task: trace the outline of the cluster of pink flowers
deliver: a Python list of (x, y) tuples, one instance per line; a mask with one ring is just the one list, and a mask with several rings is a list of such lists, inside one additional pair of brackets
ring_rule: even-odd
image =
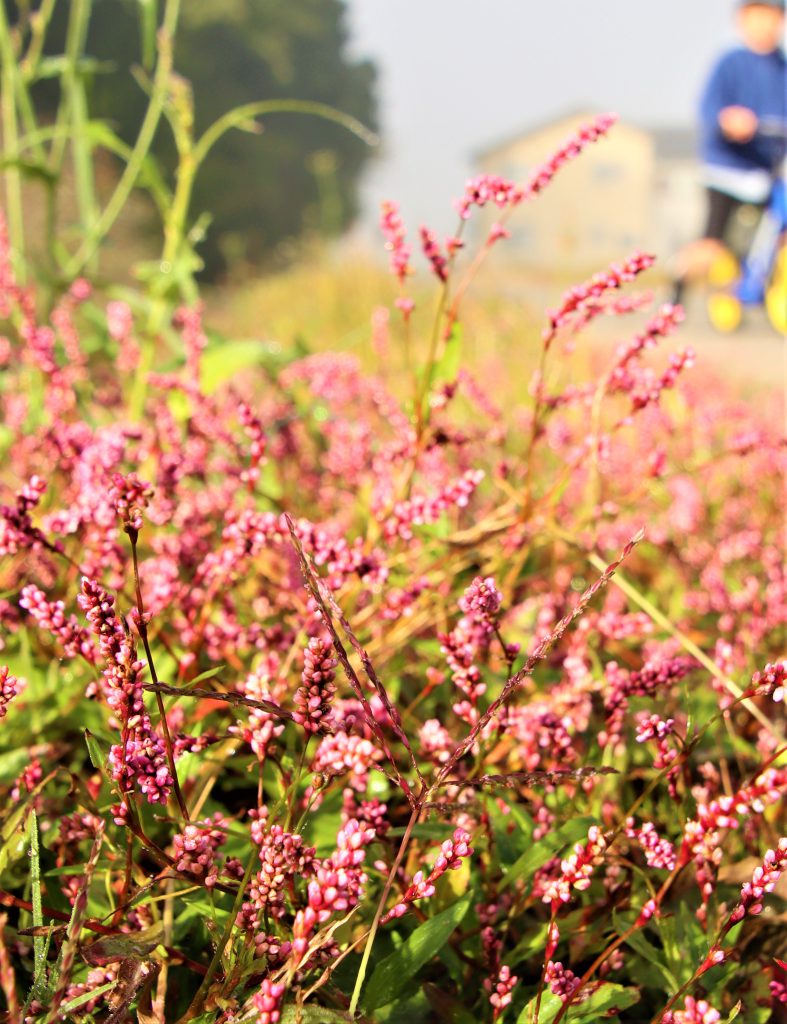
[(217, 811), (213, 817), (190, 823), (178, 834), (173, 839), (173, 845), (175, 865), (178, 870), (195, 875), (209, 888), (214, 887), (218, 879), (219, 871), (216, 862), (217, 849), (227, 841), (227, 819)]
[(81, 626), (74, 615), (66, 617), (64, 602), (60, 600), (52, 602), (48, 601), (43, 591), (32, 583), (23, 588), (19, 601), (20, 607), (28, 611), (39, 627), (56, 639), (67, 657), (81, 656), (90, 664), (94, 664), (96, 659), (95, 646), (88, 631)]
[(480, 622), (492, 622), (499, 612), (502, 602), (502, 596), (496, 585), (493, 577), (476, 577), (465, 591), (459, 602), (460, 609), (467, 615)]
[(8, 706), (13, 699), (19, 694), (24, 687), (24, 683), (11, 674), (7, 666), (0, 666), (0, 720), (6, 715)]
[(337, 849), (331, 856), (316, 865), (308, 886), (308, 906), (297, 911), (293, 924), (292, 954), (296, 964), (300, 964), (305, 957), (317, 926), (326, 922), (336, 913), (344, 913), (356, 906), (362, 897), (367, 879), (363, 866), (366, 854), (366, 848), (376, 837), (376, 829), (351, 817), (337, 833)]
[(650, 318), (643, 329), (618, 347), (615, 356), (615, 363), (610, 373), (610, 382), (611, 390), (630, 391), (634, 390), (637, 380), (630, 369), (630, 364), (641, 357), (644, 352), (655, 347), (660, 339), (670, 336), (678, 327), (685, 317), (681, 306), (663, 305), (654, 316)]
[(607, 842), (600, 828), (594, 825), (589, 829), (587, 842), (575, 844), (572, 854), (560, 862), (560, 875), (546, 884), (542, 897), (543, 902), (551, 904), (554, 914), (562, 903), (567, 903), (571, 898), (571, 889), (584, 890), (590, 887), (593, 868), (602, 861)]
[(262, 981), (259, 991), (253, 997), (253, 1004), (258, 1013), (257, 1024), (278, 1024), (281, 1017), (281, 1004), (286, 988), (284, 982), (276, 983), (267, 978)]
[(659, 869), (673, 870), (676, 864), (676, 856), (673, 844), (664, 838), (659, 837), (654, 824), (650, 822), (646, 822), (637, 829), (633, 818), (629, 817), (626, 821), (626, 828), (625, 833), (629, 838), (638, 842), (644, 852), (648, 866)]
[(644, 713), (638, 716), (636, 738), (639, 743), (655, 741), (657, 749), (653, 764), (658, 771), (673, 766), (668, 773), (667, 778), (671, 797), (676, 795), (675, 786), (678, 752), (673, 744), (675, 735), (674, 719), (663, 720), (658, 714), (648, 715)]
[(348, 784), (358, 792), (364, 792), (367, 786), (369, 771), (383, 759), (382, 751), (369, 737), (339, 729), (332, 735), (323, 736), (311, 765), (311, 770), (315, 775), (327, 778), (337, 778), (349, 774)]
[(39, 476), (35, 475), (17, 492), (15, 506), (0, 505), (0, 555), (12, 555), (21, 550), (34, 550), (42, 546), (45, 541), (45, 537), (39, 528), (33, 525), (30, 513), (40, 502), (47, 488), (46, 482)]
[(524, 197), (523, 191), (512, 182), (499, 176), (484, 174), (467, 181), (464, 194), (455, 204), (457, 210), (463, 220), (468, 218), (473, 207), (483, 207), (491, 203), (502, 209), (506, 207), (518, 205)]
[(756, 867), (750, 881), (743, 884), (740, 901), (730, 914), (730, 925), (735, 924), (746, 916), (755, 916), (762, 912), (763, 906), (762, 902), (766, 894), (773, 891), (782, 873), (787, 870), (787, 837), (781, 837), (777, 847), (766, 852), (762, 866)]
[[(445, 654), (453, 683), (464, 695), (466, 699), (454, 705), (454, 712), (471, 725), (477, 720), (477, 702), (486, 690), (486, 684), (481, 681), (481, 672), (476, 660), (487, 647), (497, 628), (496, 621), (501, 607), (502, 597), (492, 578), (475, 577), (459, 602), (460, 609), (465, 613), (451, 632), (440, 635), (441, 652)], [(519, 649), (517, 645), (506, 645), (504, 651), (506, 658), (513, 658)]]
[(432, 496), (418, 495), (406, 500), (396, 502), (383, 524), (384, 537), (389, 541), (397, 537), (404, 540), (410, 540), (413, 536), (413, 527), (436, 522), (444, 512), (451, 508), (463, 508), (467, 506), (472, 495), (484, 477), (483, 470), (468, 470), (459, 478), (441, 489)]
[(315, 850), (306, 846), (302, 836), (287, 832), (278, 823), (266, 828), (267, 812), (252, 823), (252, 834), (259, 847), (260, 868), (252, 880), (250, 895), (250, 904), (257, 914), (260, 921), (267, 914), (274, 918), (281, 918), (285, 911), (285, 890), (294, 878), (312, 875), (315, 865)]
[[(275, 739), (283, 733), (284, 725), (279, 717), (263, 708), (250, 708), (247, 720), (229, 728), (231, 732), (241, 736), (250, 747), (261, 763), (265, 760)], [(278, 704), (275, 694), (271, 691), (269, 679), (265, 673), (259, 671), (250, 674), (238, 687), (239, 692), (245, 696), (260, 701), (267, 701), (274, 705)]]
[(390, 265), (393, 273), (402, 284), (407, 276), (412, 273), (410, 262), (411, 252), (405, 241), (406, 236), (403, 222), (399, 213), (397, 204), (391, 201), (382, 202), (380, 226), (385, 240), (385, 248), (390, 254)]
[(523, 197), (528, 199), (540, 193), (551, 181), (555, 175), (565, 164), (579, 155), (588, 144), (595, 142), (606, 134), (617, 121), (616, 114), (603, 114), (583, 126), (556, 151), (549, 160), (542, 165), (533, 173), (523, 189)]
[(199, 381), (201, 354), (207, 346), (208, 340), (203, 330), (203, 304), (199, 302), (192, 306), (182, 306), (175, 311), (172, 320), (173, 326), (180, 332), (185, 352), (186, 371), (192, 385), (199, 386)]
[(296, 709), (293, 713), (293, 720), (302, 726), (307, 733), (331, 731), (331, 705), (336, 689), (334, 683), (337, 660), (332, 655), (330, 646), (318, 637), (312, 637), (304, 654), (304, 667), (302, 675), (302, 684), (296, 693), (294, 702)]
[(640, 373), (631, 388), (630, 394), (633, 412), (641, 410), (647, 406), (657, 404), (665, 390), (674, 388), (678, 378), (682, 371), (693, 366), (695, 361), (695, 355), (692, 349), (688, 348), (680, 352), (670, 354), (667, 368), (660, 374), (654, 373), (647, 368)]
[(125, 475), (116, 472), (112, 479), (112, 487), (110, 491), (110, 498), (121, 521), (124, 531), (135, 539), (143, 524), (142, 514), (152, 496), (153, 491), (150, 484), (139, 479), (136, 474)]
[[(88, 715), (117, 731), (108, 760), (114, 786), (90, 768), (77, 789), (54, 767), (86, 762), (80, 736), (37, 737), (33, 758), (5, 793), (12, 803), (31, 796), (48, 850), (57, 857), (57, 877), (41, 880), (78, 909), (88, 892), (79, 871), (102, 821), (92, 813), (120, 791), (102, 886), (90, 887), (95, 921), (85, 922), (132, 938), (154, 922), (149, 900), (175, 898), (177, 908), (194, 905), (191, 885), (169, 892), (167, 864), (203, 889), (229, 891), (245, 876), (241, 861), (223, 855), (238, 804), (250, 811), (253, 872), (217, 975), (204, 983), (205, 1006), (225, 1006), (227, 1019), (254, 1006), (263, 1024), (277, 1024), (289, 986), (324, 999), (317, 973), (358, 940), (372, 920), (382, 891), (398, 940), (413, 930), (400, 916), (428, 918), (440, 877), (463, 866), (480, 903), (462, 986), (490, 1003), (497, 1020), (511, 1004), (515, 985), (538, 983), (538, 972), (513, 950), (535, 917), (549, 917), (543, 961), (550, 991), (566, 1000), (584, 997), (579, 965), (616, 940), (604, 924), (613, 906), (632, 906), (635, 928), (672, 913), (679, 894), (658, 873), (690, 868), (697, 880), (689, 923), (702, 940), (723, 849), (731, 858), (757, 842), (760, 815), (783, 798), (787, 769), (776, 767), (781, 736), (767, 715), (783, 699), (786, 661), (753, 675), (746, 702), (718, 693), (718, 716), (708, 727), (686, 726), (682, 680), (699, 668), (656, 617), (635, 610), (636, 591), (608, 590), (590, 607), (647, 523), (652, 547), (628, 564), (629, 577), (656, 594), (676, 584), (686, 596), (679, 630), (708, 652), (730, 680), (750, 674), (752, 651), (773, 657), (786, 602), (777, 527), (779, 433), (766, 416), (748, 414), (704, 381), (685, 401), (661, 402), (691, 359), (686, 352), (649, 371), (644, 356), (675, 329), (683, 315), (666, 305), (615, 354), (601, 380), (569, 381), (562, 393), (544, 395), (542, 373), (531, 410), (516, 408), (511, 427), (488, 391), (462, 368), (450, 380), (416, 382), (416, 404), (398, 399), (353, 356), (278, 352), (274, 386), (267, 374), (236, 374), (229, 385), (205, 386), (207, 343), (200, 308), (178, 311), (161, 345), (180, 344), (183, 366), (152, 375), (139, 366), (138, 388), (127, 389), (123, 371), (138, 364), (133, 314), (126, 304), (111, 303), (99, 323), (95, 366), (89, 345), (80, 345), (78, 307), (89, 291), (83, 281), (56, 303), (51, 322), (39, 323), (33, 290), (14, 282), (0, 222), (0, 361), (8, 381), (0, 391), (10, 466), (1, 483), (0, 718), (21, 686), (10, 670), (72, 658), (62, 674), (70, 720), (83, 683), (97, 700)], [(602, 313), (631, 313), (642, 297), (619, 297), (622, 286), (651, 267), (641, 252), (567, 292), (549, 317), (542, 351)], [(481, 208), (502, 219), (604, 132), (612, 120), (599, 118), (558, 151), (524, 186), (487, 174), (470, 182), (458, 206), (463, 221)], [(589, 799), (600, 820), (565, 856), (541, 865), (529, 890), (504, 874), (529, 843), (550, 835)], [(787, 839), (778, 841), (731, 904), (729, 927), (763, 909), (763, 901), (787, 867)], [(400, 286), (411, 272), (405, 228), (394, 204), (384, 204), (382, 228)], [(210, 792), (210, 816), (188, 821), (136, 805), (139, 792), (162, 804), (172, 790), (201, 804)], [(448, 281), (460, 245), (421, 228), (422, 250), (439, 282)], [(632, 819), (620, 803), (627, 779), (653, 775), (647, 753), (631, 739), (656, 746), (654, 791)], [(391, 827), (429, 812), (454, 834), (436, 851), (433, 866), (420, 832)], [(173, 778), (177, 755), (219, 741), (232, 751), (216, 773), (183, 761), (183, 779)], [(718, 1013), (697, 1000), (664, 1017), (676, 1024), (718, 1019)], [(566, 936), (560, 961), (559, 913), (573, 900), (582, 935)], [(210, 951), (171, 948), (186, 972), (210, 961)], [(736, 747), (724, 773), (704, 761), (728, 750), (724, 726), (735, 727)], [(388, 345), (387, 314), (376, 314), (373, 344), (384, 363)], [(532, 639), (523, 667), (513, 671), (519, 646), (502, 640), (510, 629)], [(138, 658), (135, 634), (161, 669), (161, 686), (145, 684), (154, 669)], [(434, 339), (451, 326), (465, 282), (454, 290)], [(76, 572), (89, 630), (70, 614)], [(346, 665), (353, 696), (337, 693), (337, 654)], [(323, 857), (325, 820), (335, 816), (336, 848)], [(18, 908), (29, 896), (14, 870), (6, 874)], [(594, 552), (624, 551), (599, 577)], [(123, 607), (139, 583), (146, 619)], [(713, 947), (695, 977), (733, 952)], [(155, 727), (146, 707), (175, 697)], [(142, 412), (126, 407), (126, 391), (145, 392)], [(138, 893), (139, 870), (165, 869)], [(26, 375), (43, 391), (30, 402), (23, 393)], [(106, 355), (120, 348), (119, 372), (107, 372)], [(621, 789), (597, 762), (621, 768)], [(117, 976), (115, 969), (90, 976), (99, 985)], [(36, 717), (40, 687), (24, 701)], [(517, 832), (526, 819), (534, 829), (526, 842)], [(133, 542), (133, 565), (117, 517)], [(382, 881), (394, 869), (394, 898)], [(612, 955), (597, 978), (619, 965)]]
[(687, 996), (684, 1003), (684, 1009), (677, 1011), (669, 1011), (661, 1017), (661, 1024), (717, 1024), (721, 1019), (721, 1014), (704, 999), (696, 1000), (692, 996)]
[(724, 795), (707, 802), (698, 802), (696, 818), (686, 822), (682, 842), (678, 856), (678, 864), (685, 864), (693, 860), (702, 899), (699, 915), (704, 920), (707, 904), (716, 886), (716, 872), (722, 858), (721, 831), (725, 829), (735, 829), (739, 828), (738, 815), (761, 814), (769, 804), (775, 803), (782, 799), (787, 782), (787, 769), (768, 768), (753, 781), (731, 796)]
[(668, 692), (673, 684), (683, 678), (696, 667), (694, 661), (682, 655), (674, 655), (669, 648), (654, 650), (641, 669), (630, 672), (611, 660), (605, 667), (607, 687), (605, 697), (605, 708), (607, 719), (606, 729), (599, 737), (602, 746), (615, 742), (623, 726), (630, 699), (636, 696), (650, 696)]
[[(553, 994), (558, 996), (565, 1002), (569, 997), (573, 997), (580, 984), (580, 979), (570, 969), (565, 968), (561, 962), (550, 961), (547, 963), (544, 978), (545, 982)], [(581, 996), (573, 999), (574, 1003), (582, 1002)]]
[(238, 406), (238, 417), (250, 442), (249, 449), (249, 466), (242, 474), (241, 479), (250, 487), (259, 479), (259, 467), (264, 460), (267, 446), (264, 430), (260, 419), (246, 402), (241, 401)]
[(549, 343), (559, 330), (569, 325), (573, 317), (586, 315), (588, 305), (597, 306), (599, 300), (608, 292), (617, 290), (653, 265), (655, 259), (652, 255), (636, 252), (621, 264), (613, 264), (606, 271), (596, 275), (585, 283), (572, 287), (563, 295), (560, 306), (548, 312), (549, 325), (545, 332), (545, 343)]
[(398, 903), (381, 919), (381, 923), (400, 917), (407, 911), (409, 905), (414, 901), (432, 896), (435, 891), (435, 882), (448, 870), (456, 870), (461, 866), (463, 859), (470, 856), (475, 851), (469, 846), (471, 836), (463, 828), (456, 828), (452, 838), (443, 842), (439, 854), (429, 875), (425, 877), (422, 871), (416, 872), (411, 883)]
[(337, 834), (337, 849), (332, 855), (320, 863), (308, 885), (308, 904), (316, 913), (318, 923), (324, 923), (336, 912), (343, 913), (357, 905), (362, 895), (367, 878), (361, 868), (366, 856), (365, 849), (376, 837), (376, 829), (353, 818), (345, 823)]
[(489, 1001), (493, 1009), (493, 1020), (497, 1020), (511, 1003), (513, 990), (519, 978), (512, 974), (510, 968), (506, 965), (502, 965), (495, 979), (486, 979), (484, 983), (485, 988), (489, 994)]
[[(143, 700), (142, 671), (145, 663), (138, 660), (131, 636), (125, 632), (114, 610), (114, 598), (96, 581), (83, 578), (79, 603), (85, 612), (90, 625), (99, 640), (99, 648), (105, 662), (103, 677), (104, 695), (121, 731), (121, 742), (112, 746), (109, 758), (113, 779), (119, 782), (122, 794), (130, 794), (136, 784), (150, 803), (166, 803), (173, 783), (167, 762), (163, 740), (155, 733)], [(116, 813), (120, 821), (124, 821), (127, 810), (125, 806)]]
[(429, 262), (435, 275), (440, 281), (445, 282), (448, 277), (448, 262), (441, 250), (435, 234), (423, 225), (420, 229), (422, 248), (424, 255)]
[(787, 660), (781, 660), (774, 663), (768, 663), (761, 672), (755, 672), (752, 677), (750, 690), (754, 693), (763, 693), (772, 698), (774, 702), (778, 703), (785, 700), (785, 679), (787, 679)]

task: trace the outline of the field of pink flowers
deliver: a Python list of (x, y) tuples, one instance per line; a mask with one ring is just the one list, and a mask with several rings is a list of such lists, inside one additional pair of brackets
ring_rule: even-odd
[[(667, 353), (683, 315), (632, 289), (654, 260), (638, 252), (569, 291), (545, 317), (538, 370), (515, 410), (497, 407), (495, 380), (478, 379), (462, 355), (462, 298), (482, 260), (562, 166), (607, 134), (613, 119), (599, 118), (557, 152), (523, 185), (488, 177), (471, 181), (457, 203), (459, 231), (446, 241), (421, 228), (419, 243), (437, 291), (433, 310), (417, 309), (409, 295), (413, 255), (395, 204), (385, 205), (381, 224), (400, 294), (388, 318), (375, 317), (376, 374), (343, 352), (301, 355), (227, 343), (204, 326), (199, 305), (170, 309), (152, 334), (144, 292), (107, 302), (80, 277), (52, 304), (16, 278), (4, 229), (0, 235), (0, 985), (6, 1022), (252, 1022), (634, 1022), (670, 1024), (784, 1020), (787, 1009), (787, 913), (781, 875), (787, 873), (782, 444), (778, 398), (748, 404), (708, 378), (686, 347)], [(615, 316), (622, 340), (611, 362), (584, 380), (575, 351), (590, 320)], [(462, 227), (485, 206), (499, 216), (477, 253), (465, 253)], [(403, 389), (386, 376), (387, 352), (404, 351), (410, 375)]]

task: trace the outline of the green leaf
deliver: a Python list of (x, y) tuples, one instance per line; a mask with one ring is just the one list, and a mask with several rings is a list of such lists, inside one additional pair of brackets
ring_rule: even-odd
[[(605, 983), (581, 1003), (571, 1005), (565, 1019), (570, 1020), (572, 1024), (583, 1022), (591, 1024), (602, 1019), (612, 1019), (606, 1015), (618, 1010), (622, 1010), (638, 1002), (640, 998), (639, 990), (634, 988), (626, 988), (617, 984)], [(562, 999), (546, 989), (542, 994), (538, 1020), (539, 1024), (552, 1024), (563, 1004)], [(535, 1019), (536, 995), (525, 1007), (517, 1020), (517, 1024), (531, 1024)]]
[(432, 1007), (423, 989), (418, 989), (415, 993), (398, 1000), (375, 1015), (375, 1020), (383, 1024), (423, 1024), (434, 1019)]
[(505, 963), (511, 967), (513, 972), (516, 964), (531, 957), (542, 951), (546, 947), (549, 927), (549, 923), (545, 922), (537, 928), (528, 928), (525, 934), (510, 954), (506, 954)]
[(146, 958), (163, 939), (163, 925), (158, 922), (140, 932), (110, 936), (104, 936), (81, 948), (81, 956), (92, 966), (102, 966), (131, 958)]
[(204, 393), (209, 395), (215, 392), (220, 385), (230, 380), (240, 372), (254, 368), (266, 363), (270, 356), (269, 346), (260, 340), (252, 339), (239, 339), (223, 342), (215, 348), (210, 349), (203, 354), (201, 361), (201, 387)]
[[(28, 834), (30, 846), (31, 870), (31, 892), (33, 927), (40, 930), (43, 925), (41, 890), (40, 859), (39, 837), (36, 812), (32, 809), (29, 819), (29, 829)], [(34, 973), (31, 992), (31, 997), (40, 1000), (46, 990), (47, 982), (47, 973), (46, 950), (48, 943), (45, 935), (37, 933), (33, 936), (34, 956)]]
[[(547, 989), (542, 992), (538, 1018), (539, 1024), (552, 1024), (563, 1004), (562, 999)], [(517, 1024), (532, 1024), (535, 1020), (535, 1012), (539, 997), (535, 995), (524, 1008), (517, 1019)]]
[(106, 769), (107, 757), (102, 750), (98, 740), (88, 729), (84, 729), (84, 734), (89, 757), (94, 768), (103, 774), (106, 774)]
[(588, 1021), (593, 1022), (601, 1019), (599, 1015), (604, 1015), (628, 1008), (641, 1000), (638, 988), (624, 987), (617, 984), (608, 983), (603, 985), (588, 998), (574, 1008), (570, 1016), (572, 1022)]
[(510, 866), (500, 884), (500, 889), (504, 890), (518, 880), (526, 881), (541, 867), (566, 846), (586, 837), (589, 829), (597, 821), (589, 817), (579, 817), (570, 821), (534, 844)]
[[(330, 1024), (351, 1024), (352, 1018), (346, 1013), (321, 1007), (308, 1005), (300, 1007), (290, 1003), (281, 1010), (280, 1024)], [(211, 1015), (211, 1020), (216, 1019)]]
[(400, 992), (409, 987), (411, 992), (415, 974), (438, 953), (448, 938), (461, 922), (470, 907), (472, 897), (469, 893), (463, 899), (418, 927), (411, 933), (398, 950), (377, 964), (366, 989), (363, 1003), (366, 1010), (371, 1010), (394, 1001)]
[(451, 382), (455, 380), (461, 364), (463, 331), (460, 323), (453, 323), (450, 335), (447, 340), (441, 357), (434, 367), (432, 372), (430, 385), (441, 382)]
[[(660, 973), (666, 983), (666, 989), (671, 995), (679, 989), (679, 983), (664, 961), (664, 953), (653, 944), (642, 930), (631, 932), (625, 942), (648, 963)], [(628, 926), (615, 914), (612, 919), (619, 935), (626, 931)]]
[(117, 981), (113, 980), (97, 988), (88, 990), (70, 1001), (62, 1005), (61, 1010), (61, 1014), (70, 1013), (91, 1000), (97, 998), (113, 989), (117, 986)]
[(185, 685), (184, 690), (201, 682), (219, 675), (227, 667), (223, 664), (221, 664), (204, 671), (192, 679)]
[[(50, 773), (33, 788), (24, 800), (16, 805), (12, 805), (12, 809), (5, 819), (0, 834), (0, 875), (4, 871), (9, 861), (21, 855), (27, 840), (24, 834), (24, 821), (33, 806), (38, 795), (51, 778), (54, 773)], [(12, 843), (15, 833), (20, 830), (16, 843)]]

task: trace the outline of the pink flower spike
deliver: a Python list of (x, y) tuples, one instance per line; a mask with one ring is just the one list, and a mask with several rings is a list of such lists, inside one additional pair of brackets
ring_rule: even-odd
[(285, 983), (275, 983), (266, 977), (262, 983), (259, 991), (253, 996), (253, 1003), (258, 1012), (257, 1024), (278, 1024), (281, 1017), (281, 1001), (285, 991)]
[(508, 206), (515, 206), (523, 199), (523, 191), (512, 182), (496, 175), (481, 175), (467, 181), (464, 196), (455, 202), (455, 206), (460, 216), (464, 221), (468, 218), (473, 207), (484, 207), (490, 202), (502, 209)]
[(391, 201), (383, 201), (381, 208), (380, 226), (385, 239), (385, 248), (390, 254), (390, 264), (392, 272), (402, 284), (412, 272), (409, 261), (411, 253), (405, 241), (405, 228), (399, 213), (398, 205)]
[(587, 145), (603, 137), (617, 121), (617, 114), (605, 114), (597, 117), (592, 121), (584, 125), (559, 148), (545, 163), (534, 172), (522, 190), (522, 198), (529, 199), (542, 191), (551, 181), (557, 172), (567, 163), (579, 155)]
[(432, 270), (441, 282), (445, 282), (448, 278), (448, 261), (441, 251), (436, 236), (427, 227), (421, 226), (420, 233), (423, 253), (432, 266)]
[(8, 706), (13, 699), (21, 692), (24, 687), (24, 682), (11, 675), (7, 666), (0, 666), (0, 719), (5, 717)]

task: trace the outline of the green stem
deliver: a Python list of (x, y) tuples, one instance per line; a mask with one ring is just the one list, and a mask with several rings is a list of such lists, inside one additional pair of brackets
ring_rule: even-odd
[(240, 911), (247, 886), (259, 858), (259, 851), (255, 846), (250, 856), (228, 919), (207, 971), (185, 1014), (180, 1018), (177, 1024), (184, 1024), (193, 1019), (198, 1015), (207, 996), (210, 984), (220, 965), (223, 952), (230, 938), (238, 912)]
[(102, 240), (116, 221), (137, 181), (151, 146), (165, 105), (172, 66), (172, 41), (177, 24), (180, 8), (180, 0), (167, 0), (162, 26), (159, 32), (158, 60), (149, 103), (139, 134), (117, 186), (104, 209), (87, 234), (80, 247), (65, 267), (65, 276), (70, 280), (76, 277), (83, 270), (97, 250)]
[[(0, 102), (3, 130), (4, 149), (15, 156), (18, 152), (19, 140), (16, 99), (17, 59), (4, 4), (0, 4), (0, 60), (2, 67), (0, 78)], [(20, 280), (24, 280), (24, 223), (20, 169), (12, 160), (4, 169), (8, 228), (12, 259), (15, 272)]]
[[(66, 66), (63, 83), (70, 126), (70, 137), (74, 168), (76, 195), (81, 221), (89, 234), (98, 217), (93, 171), (92, 148), (86, 128), (88, 115), (84, 83), (79, 72), (79, 61), (84, 51), (92, 0), (73, 0), (68, 30), (66, 49)], [(88, 266), (95, 271), (92, 258)]]
[[(137, 624), (147, 659), (152, 682), (157, 686), (159, 681), (157, 675), (149, 642), (139, 575), (136, 536), (136, 531), (132, 532), (128, 531), (131, 543), (133, 568), (137, 609), (139, 617)], [(164, 739), (169, 770), (173, 780), (173, 788), (180, 811), (186, 822), (190, 820), (187, 806), (180, 787), (175, 763), (174, 750), (165, 711), (162, 694), (156, 689), (156, 698)]]
[(287, 814), (284, 829), (288, 832), (293, 817), (294, 801), (297, 795), (297, 791), (302, 775), (311, 734), (307, 734), (305, 743), (302, 749), (292, 782), (285, 797), (287, 808)]
[[(359, 967), (349, 1008), (349, 1017), (353, 1020), (358, 1005), (374, 941), (396, 873), (403, 858), (415, 825), (420, 815), (423, 800), (419, 799), (411, 814), (396, 857), (386, 880), (368, 936), (361, 963)], [(428, 797), (424, 796), (423, 801)]]
[(308, 114), (332, 121), (342, 126), (371, 146), (378, 145), (378, 137), (355, 118), (321, 102), (293, 99), (287, 100), (266, 100), (253, 102), (234, 108), (217, 119), (203, 134), (196, 145), (194, 151), (195, 164), (199, 166), (222, 135), (233, 128), (246, 126), (254, 118), (273, 113), (295, 113)]

